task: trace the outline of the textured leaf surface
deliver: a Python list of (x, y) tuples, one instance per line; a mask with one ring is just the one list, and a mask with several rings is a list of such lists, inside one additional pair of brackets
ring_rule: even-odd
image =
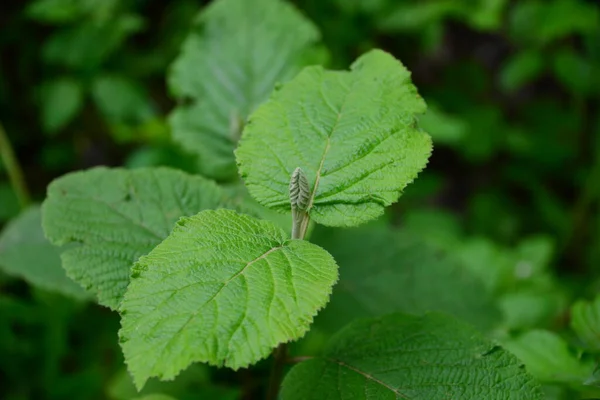
[(241, 213), (250, 215), (262, 219), (268, 220), (286, 231), (291, 237), (292, 219), (291, 213), (283, 214), (260, 205), (248, 192), (246, 188), (240, 180), (234, 184), (221, 186), (227, 197), (227, 208), (234, 209)]
[(166, 237), (181, 216), (192, 215), (204, 209), (218, 207), (223, 201), (221, 190), (212, 182), (197, 176), (191, 176), (181, 172), (165, 168), (131, 170), (97, 168), (86, 171), (73, 173), (56, 180), (48, 187), (48, 196), (43, 206), (43, 225), (47, 237), (56, 245), (74, 244), (62, 254), (63, 266), (71, 278), (96, 294), (100, 304), (116, 309), (129, 281), (130, 267), (141, 256), (146, 254)]
[(132, 279), (121, 306), (122, 318), (121, 340), (125, 358), (137, 386), (141, 387), (149, 377), (157, 376), (163, 379), (171, 379), (192, 362), (204, 362), (219, 366), (223, 365), (235, 369), (246, 366), (266, 357), (278, 344), (299, 338), (306, 332), (314, 316), (327, 302), (333, 285), (337, 279), (337, 266), (329, 253), (309, 242), (287, 239), (288, 235), (270, 222), (259, 220), (230, 210), (202, 211), (195, 216), (181, 219), (171, 234), (147, 256), (141, 258), (133, 268)]
[(284, 379), (282, 390), (282, 400), (308, 400), (312, 399), (349, 400), (425, 399), (430, 400), (465, 399), (508, 400), (539, 400), (541, 396), (538, 386), (524, 370), (515, 357), (484, 339), (471, 327), (448, 316), (440, 314), (428, 314), (424, 316), (414, 316), (402, 314), (393, 314), (382, 318), (359, 320), (349, 325), (333, 337), (327, 349), (321, 357), (311, 359), (295, 366)]
[(49, 242), (44, 236), (41, 223), (41, 209), (36, 206), (28, 209), (8, 224), (0, 236), (0, 269), (9, 274), (20, 277), (35, 286), (48, 290), (58, 292), (67, 296), (78, 298), (90, 297), (79, 285), (67, 277), (62, 267), (60, 257), (60, 250)]
[(250, 118), (236, 153), (240, 171), (251, 194), (263, 205), (282, 211), (290, 209), (288, 186), (293, 172), (298, 166), (306, 173), (311, 187), (309, 214), (318, 223), (333, 226), (348, 226), (357, 225), (381, 215), (385, 207), (396, 201), (404, 188), (424, 168), (431, 151), (431, 138), (418, 128), (416, 115), (424, 112), (426, 107), (410, 80), (410, 74), (398, 60), (379, 50), (374, 50), (357, 59), (349, 71), (327, 71), (320, 67), (307, 67), (297, 77), (274, 92), (270, 100), (257, 109)]
[(344, 230), (326, 229), (317, 230), (311, 240), (329, 251), (340, 266), (340, 282), (335, 286), (330, 304), (317, 318), (316, 325), (330, 331), (336, 331), (358, 317), (372, 317), (394, 312), (411, 312), (440, 311), (454, 315), (471, 323), (482, 329), (488, 330), (498, 325), (502, 318), (489, 292), (481, 279), (463, 266), (414, 238), (412, 232), (393, 230), (385, 226), (366, 226), (358, 228)]
[(571, 326), (585, 346), (589, 349), (600, 351), (600, 295), (593, 302), (579, 301), (574, 304), (571, 310)]
[(237, 173), (233, 152), (240, 134), (243, 123), (254, 108), (267, 99), (276, 83), (290, 79), (308, 62), (315, 49), (314, 45), (319, 39), (317, 28), (286, 2), (279, 0), (217, 0), (201, 14), (196, 28), (185, 42), (181, 56), (176, 60), (170, 76), (170, 84), (176, 96), (187, 101), (176, 108), (170, 119), (174, 139), (180, 143), (188, 150), (199, 155), (203, 173), (220, 179), (235, 177)]

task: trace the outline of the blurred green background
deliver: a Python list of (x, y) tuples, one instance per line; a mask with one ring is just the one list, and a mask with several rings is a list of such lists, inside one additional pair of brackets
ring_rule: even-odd
[[(420, 122), (433, 139), (435, 147), (429, 166), (406, 192), (390, 215), (393, 221), (442, 251), (452, 252), (489, 285), (505, 315), (505, 331), (536, 328), (560, 331), (568, 325), (570, 304), (577, 298), (591, 298), (599, 289), (600, 246), (600, 2), (593, 0), (291, 0), (321, 31), (330, 56), (329, 67), (345, 68), (361, 53), (376, 46), (392, 53), (406, 65), (430, 109)], [(165, 77), (204, 2), (187, 0), (3, 0), (0, 5), (0, 120), (23, 168), (25, 179), (34, 201), (42, 202), (48, 182), (66, 172), (98, 165), (138, 167), (153, 165), (169, 165), (195, 173), (194, 158), (172, 143), (166, 117), (176, 104), (169, 92)], [(130, 399), (135, 393), (126, 378), (116, 336), (118, 317), (106, 309), (29, 286), (15, 276), (0, 273), (0, 399)], [(19, 201), (7, 178), (5, 167), (0, 164), (0, 227), (20, 212)], [(224, 388), (232, 381), (244, 382), (244, 377), (222, 372), (216, 377), (221, 398), (236, 398), (238, 392)], [(182, 386), (188, 387), (208, 380), (207, 372), (199, 367)], [(524, 279), (505, 278), (508, 269)]]

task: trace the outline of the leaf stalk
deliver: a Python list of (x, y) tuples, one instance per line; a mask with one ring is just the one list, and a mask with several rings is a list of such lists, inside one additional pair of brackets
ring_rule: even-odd
[[(299, 166), (292, 175), (289, 188), (292, 213), (292, 239), (303, 240), (305, 236), (310, 219), (307, 210), (309, 202), (310, 190), (307, 177)], [(271, 371), (267, 396), (267, 400), (276, 400), (278, 395), (285, 366), (287, 359), (288, 349), (286, 343), (282, 343), (274, 350), (273, 357), (273, 362)]]
[(286, 343), (281, 343), (275, 350), (273, 354), (274, 359), (272, 365), (267, 396), (267, 400), (275, 400), (277, 399), (283, 375), (283, 371), (287, 360), (287, 355), (288, 351)]

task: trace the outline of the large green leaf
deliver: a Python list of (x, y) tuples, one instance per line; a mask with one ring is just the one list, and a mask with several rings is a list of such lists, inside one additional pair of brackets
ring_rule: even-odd
[(58, 292), (67, 296), (78, 298), (85, 298), (90, 296), (81, 287), (66, 276), (61, 264), (59, 248), (52, 245), (44, 236), (41, 223), (41, 212), (39, 207), (35, 206), (30, 208), (9, 223), (0, 235), (0, 269), (8, 274), (21, 277), (31, 284), (47, 290)]
[(489, 330), (501, 323), (502, 317), (483, 281), (476, 275), (449, 256), (442, 254), (413, 237), (412, 233), (399, 230), (393, 230), (385, 226), (365, 226), (358, 228), (344, 230), (324, 229), (318, 230), (313, 238), (314, 242), (328, 250), (340, 266), (340, 281), (334, 289), (331, 302), (317, 319), (317, 325), (329, 331), (336, 331), (358, 317), (372, 317), (395, 312), (415, 312), (440, 311), (454, 315), (471, 323), (482, 329)]
[(311, 187), (308, 213), (317, 223), (333, 226), (353, 226), (375, 218), (383, 213), (384, 208), (397, 200), (405, 186), (424, 168), (431, 151), (431, 138), (418, 128), (416, 115), (425, 112), (425, 104), (410, 81), (410, 74), (399, 61), (383, 51), (374, 50), (357, 59), (349, 71), (327, 71), (320, 67), (307, 67), (297, 77), (274, 92), (270, 100), (257, 109), (250, 118), (236, 153), (241, 173), (250, 192), (262, 205), (282, 211), (290, 210), (288, 187), (291, 175), (297, 167), (301, 167), (308, 177)]
[(285, 230), (291, 237), (292, 225), (292, 217), (291, 213), (284, 214), (276, 212), (261, 205), (248, 193), (247, 188), (239, 181), (230, 185), (220, 185), (227, 197), (228, 208), (237, 210), (239, 212), (272, 222), (276, 225)]
[(130, 267), (141, 256), (148, 253), (167, 236), (180, 216), (192, 215), (204, 209), (217, 207), (223, 204), (223, 194), (217, 185), (201, 177), (188, 175), (179, 171), (165, 168), (128, 170), (118, 169), (96, 168), (90, 170), (69, 174), (54, 181), (48, 188), (48, 196), (43, 206), (43, 226), (47, 237), (56, 245), (74, 244), (62, 254), (63, 266), (70, 277), (97, 295), (100, 304), (116, 309), (129, 281)]
[(538, 400), (542, 398), (538, 386), (524, 370), (516, 358), (504, 350), (482, 338), (480, 334), (468, 325), (442, 314), (428, 314), (424, 316), (414, 316), (402, 314), (394, 314), (380, 318), (360, 320), (349, 325), (332, 338), (323, 355), (301, 363), (293, 368), (283, 382), (281, 399), (286, 400), (309, 400), (314, 399), (345, 400), (382, 400), (419, 399), (436, 400), (459, 399), (514, 400)]
[(337, 265), (328, 252), (306, 241), (288, 239), (288, 235), (274, 224), (228, 210), (202, 211), (195, 216), (181, 219), (169, 237), (134, 265), (131, 281), (121, 306), (122, 319), (121, 340), (126, 361), (139, 389), (149, 377), (157, 376), (163, 379), (171, 379), (192, 362), (204, 362), (219, 366), (223, 365), (236, 369), (250, 365), (267, 356), (278, 344), (299, 338), (304, 335), (318, 310), (326, 304), (337, 277)]
[(237, 175), (233, 151), (237, 143), (242, 125), (250, 113), (267, 98), (276, 83), (290, 79), (306, 64), (315, 52), (315, 45), (320, 36), (317, 28), (290, 5), (281, 0), (217, 0), (203, 11), (194, 30), (184, 44), (182, 53), (175, 63), (169, 78), (172, 90), (179, 99), (183, 100), (170, 117), (173, 138), (188, 150), (200, 156), (201, 167), (204, 174), (221, 179), (230, 179)]

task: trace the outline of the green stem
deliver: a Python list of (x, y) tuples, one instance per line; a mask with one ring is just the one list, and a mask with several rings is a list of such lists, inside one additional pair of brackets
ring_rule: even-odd
[(313, 356), (296, 356), (298, 357), (294, 357), (287, 360), (288, 363), (295, 364), (310, 360), (314, 358)]
[(0, 124), (0, 156), (8, 172), (9, 179), (18, 199), (22, 209), (26, 208), (31, 201), (28, 189), (24, 179), (24, 175), (16, 157), (6, 133), (1, 123)]
[[(290, 189), (290, 194), (292, 214), (292, 239), (299, 240), (304, 240), (310, 219), (305, 207), (298, 207), (298, 198), (306, 200), (308, 197), (306, 182), (298, 183), (299, 175), (303, 172), (298, 168), (295, 172), (291, 180)], [(281, 343), (275, 350), (273, 354), (273, 362), (271, 371), (267, 396), (267, 400), (276, 400), (280, 389), (283, 373), (287, 360), (288, 349), (286, 343)], [(303, 176), (301, 180), (306, 180)]]
[(276, 400), (278, 396), (279, 391), (283, 375), (283, 371), (287, 360), (287, 355), (288, 351), (286, 343), (281, 343), (276, 349), (273, 354), (274, 358), (271, 371), (268, 390), (267, 395), (267, 400)]
[(292, 226), (292, 239), (301, 239), (301, 240), (305, 238), (307, 229), (310, 221), (310, 218), (306, 212), (307, 211), (299, 210), (294, 208), (292, 211), (292, 217), (293, 221)]

